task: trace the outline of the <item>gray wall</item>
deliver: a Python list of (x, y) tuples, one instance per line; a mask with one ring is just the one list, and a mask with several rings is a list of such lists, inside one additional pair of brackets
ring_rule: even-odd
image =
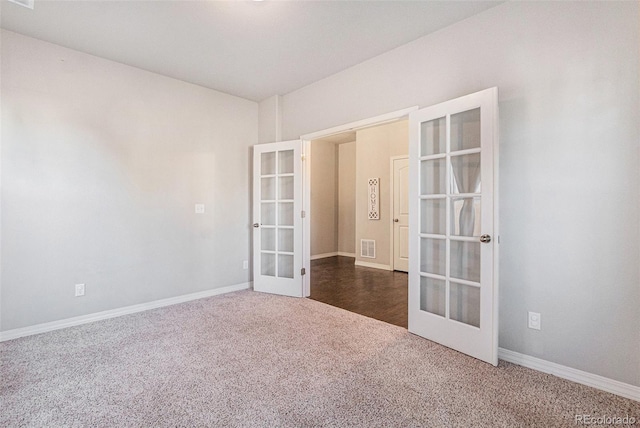
[[(7, 330), (250, 281), (250, 271), (242, 269), (242, 261), (250, 258), (250, 148), (258, 139), (258, 104), (249, 101), (11, 33), (2, 30), (2, 142), (1, 153), (2, 205), (1, 234), (2, 256), (0, 329)], [(75, 283), (86, 283), (86, 296), (74, 298)], [(206, 203), (206, 214), (194, 215), (194, 203)]]
[[(640, 386), (640, 281), (639, 260), (640, 227), (639, 184), (639, 18), (638, 2), (509, 2), (282, 97), (282, 138), (289, 139), (308, 133), (414, 105), (427, 106), (493, 86), (500, 87), (500, 201), (501, 218), (500, 347)], [(527, 310), (542, 313), (542, 331), (526, 329)]]

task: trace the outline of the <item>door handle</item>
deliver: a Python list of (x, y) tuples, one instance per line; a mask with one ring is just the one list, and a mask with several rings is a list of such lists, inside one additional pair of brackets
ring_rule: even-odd
[(259, 228), (260, 224), (259, 226), (259, 223), (254, 223), (253, 226), (255, 228)]
[(397, 218), (396, 217), (393, 221), (397, 223), (398, 221), (399, 223), (399, 219)]
[(480, 242), (484, 243), (488, 243), (491, 242), (491, 236), (487, 234), (483, 234), (485, 235), (481, 235), (480, 240)]

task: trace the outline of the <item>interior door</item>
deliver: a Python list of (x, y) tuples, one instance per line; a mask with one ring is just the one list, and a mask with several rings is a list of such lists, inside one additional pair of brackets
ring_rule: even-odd
[(256, 291), (299, 297), (303, 297), (302, 262), (302, 145), (300, 140), (254, 145), (253, 172), (253, 287)]
[(393, 244), (394, 248), (393, 269), (399, 271), (408, 272), (409, 266), (408, 262), (409, 252), (409, 225), (408, 221), (409, 217), (409, 192), (408, 188), (409, 180), (409, 162), (408, 158), (395, 158), (393, 162)]
[(414, 112), (410, 116), (410, 220), (409, 331), (497, 366), (497, 307), (497, 253), (497, 88), (492, 88)]

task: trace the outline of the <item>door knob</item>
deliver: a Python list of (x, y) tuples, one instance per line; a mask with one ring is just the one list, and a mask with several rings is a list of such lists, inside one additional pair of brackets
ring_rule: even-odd
[(397, 223), (398, 221), (399, 223), (399, 219), (397, 218), (396, 217), (393, 221)]
[(488, 243), (491, 242), (491, 236), (487, 234), (483, 234), (485, 235), (481, 235), (480, 240), (480, 242), (484, 243)]
[(260, 224), (259, 226), (259, 223), (254, 223), (253, 226), (255, 228), (259, 228)]

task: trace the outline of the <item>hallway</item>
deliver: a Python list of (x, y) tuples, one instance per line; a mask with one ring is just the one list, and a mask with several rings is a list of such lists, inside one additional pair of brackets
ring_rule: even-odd
[(388, 323), (407, 328), (408, 296), (408, 274), (401, 272), (394, 272), (371, 268), (355, 266), (354, 259), (349, 257), (336, 256), (311, 261), (311, 299), (315, 300)]

